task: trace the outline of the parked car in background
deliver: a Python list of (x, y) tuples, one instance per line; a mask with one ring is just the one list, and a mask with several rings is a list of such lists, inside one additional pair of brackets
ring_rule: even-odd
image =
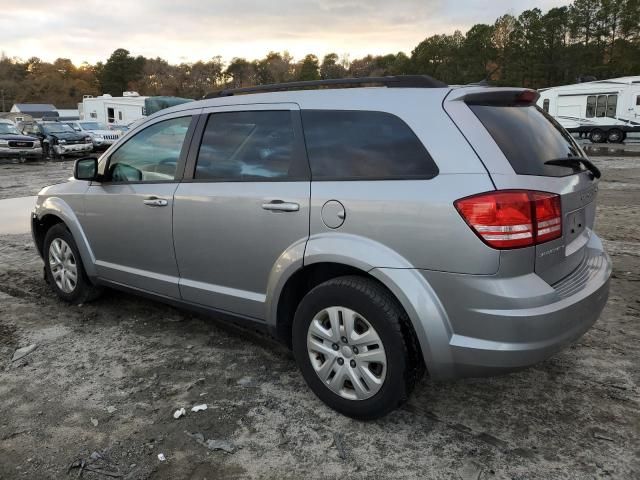
[(373, 84), (378, 87), (307, 90), (313, 86), (336, 86), (336, 81), (303, 82), (225, 91), (205, 100), (164, 109), (136, 126), (99, 158), (78, 159), (72, 181), (42, 189), (32, 215), (33, 238), (45, 264), (46, 279), (60, 299), (80, 304), (98, 296), (103, 285), (123, 289), (265, 329), (291, 347), (307, 385), (329, 406), (349, 416), (368, 420), (385, 414), (404, 402), (425, 369), (433, 379), (494, 374), (530, 366), (569, 346), (592, 326), (606, 304), (612, 266), (594, 227), (600, 173), (569, 134), (536, 104), (537, 92), (519, 88), (451, 87), (425, 76), (339, 80), (347, 87)]
[(93, 121), (87, 121), (79, 120), (77, 121), (69, 121), (65, 122), (77, 132), (89, 135), (92, 139), (94, 151), (104, 151), (119, 139), (122, 134), (121, 129), (113, 129), (104, 123)]
[(0, 119), (0, 158), (6, 158), (17, 159), (23, 162), (29, 159), (33, 159), (38, 160), (42, 159), (43, 153), (41, 144), (39, 138), (32, 136), (22, 134), (17, 128), (14, 123), (8, 120)]
[(93, 142), (92, 137), (85, 133), (77, 132), (71, 127), (65, 123), (54, 121), (47, 121), (43, 122), (34, 122), (23, 125), (23, 134), (35, 136), (40, 139), (42, 146), (42, 152), (44, 157), (61, 158), (67, 155), (74, 154), (88, 153), (93, 151)]

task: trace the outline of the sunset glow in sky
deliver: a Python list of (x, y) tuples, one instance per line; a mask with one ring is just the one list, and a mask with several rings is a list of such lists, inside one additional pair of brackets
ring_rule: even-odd
[(452, 33), (456, 28), (465, 31), (475, 23), (493, 23), (497, 17), (505, 13), (518, 15), (525, 9), (537, 7), (544, 12), (550, 8), (571, 3), (563, 0), (469, 0), (463, 1), (425, 0), (270, 0), (114, 0), (108, 1), (86, 0), (31, 0), (2, 0), (0, 20), (0, 50), (7, 56), (25, 58), (33, 56), (49, 61), (59, 57), (69, 58), (75, 63), (103, 61), (117, 48), (126, 48), (134, 55), (163, 58), (172, 63), (189, 62), (221, 55), (226, 61), (233, 57), (260, 58), (270, 51), (289, 51), (297, 60), (309, 52), (321, 56), (330, 52), (349, 53), (351, 58), (404, 51), (408, 54), (425, 37), (438, 33)]

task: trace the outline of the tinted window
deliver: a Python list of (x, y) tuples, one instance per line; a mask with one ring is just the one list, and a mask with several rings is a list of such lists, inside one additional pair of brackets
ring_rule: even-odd
[(599, 95), (597, 98), (596, 117), (605, 117), (606, 112), (607, 96), (605, 95)]
[(489, 132), (517, 174), (526, 175), (555, 176), (563, 176), (571, 174), (576, 170), (584, 170), (580, 167), (545, 165), (545, 161), (573, 156), (581, 156), (578, 146), (570, 135), (550, 116), (536, 106), (507, 106), (485, 105), (468, 105)]
[(163, 121), (150, 126), (136, 134), (115, 152), (111, 156), (109, 163), (109, 172), (112, 182), (150, 181), (170, 181), (174, 179), (177, 165), (187, 131), (191, 122), (191, 116), (187, 116)]
[(369, 111), (306, 110), (302, 112), (304, 131), (313, 180), (356, 180), (430, 178), (438, 174), (437, 167), (423, 145), (406, 123), (399, 118), (389, 113)]
[(299, 178), (295, 170), (299, 168), (296, 159), (295, 138), (291, 111), (256, 111), (219, 113), (210, 115), (207, 123), (198, 155), (195, 178), (228, 181), (261, 181)]
[(608, 95), (607, 100), (607, 111), (606, 116), (611, 118), (615, 118), (616, 114), (617, 106), (617, 95)]
[(591, 118), (595, 116), (596, 106), (596, 96), (588, 96), (587, 98), (586, 115), (587, 118)]

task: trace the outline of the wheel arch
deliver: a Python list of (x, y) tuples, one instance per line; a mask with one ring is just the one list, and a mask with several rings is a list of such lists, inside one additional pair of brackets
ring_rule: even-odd
[(95, 265), (95, 257), (78, 219), (75, 213), (71, 207), (59, 197), (49, 197), (40, 203), (39, 201), (35, 213), (32, 218), (32, 235), (37, 248), (41, 256), (43, 256), (44, 239), (48, 230), (53, 226), (61, 223), (69, 230), (73, 237), (81, 257), (86, 274), (90, 278), (95, 278), (96, 274)]
[[(445, 311), (435, 293), (419, 270), (411, 267), (405, 259), (386, 247), (364, 239), (353, 239), (351, 235), (346, 235), (341, 238), (310, 239), (303, 257), (287, 273), (286, 277), (281, 275), (278, 287), (272, 290), (268, 296), (267, 322), (272, 333), (287, 345), (291, 346), (291, 328), (295, 311), (302, 297), (315, 286), (330, 279), (347, 275), (357, 275), (374, 280), (391, 294), (408, 316), (410, 322), (408, 331), (415, 336), (419, 359), (424, 362), (431, 376), (444, 378), (452, 376), (451, 369), (453, 364), (449, 344), (452, 333)], [(344, 252), (339, 254), (329, 252)]]

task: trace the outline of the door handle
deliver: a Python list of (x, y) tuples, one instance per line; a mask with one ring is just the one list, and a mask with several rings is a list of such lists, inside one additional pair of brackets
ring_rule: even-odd
[(155, 197), (149, 197), (145, 199), (144, 198), (143, 203), (146, 205), (156, 207), (168, 206), (168, 201), (165, 199), (163, 199)]
[(300, 207), (299, 203), (289, 202), (285, 202), (281, 200), (275, 200), (268, 203), (263, 203), (261, 207), (265, 210), (274, 211), (290, 212), (294, 212), (299, 211)]

